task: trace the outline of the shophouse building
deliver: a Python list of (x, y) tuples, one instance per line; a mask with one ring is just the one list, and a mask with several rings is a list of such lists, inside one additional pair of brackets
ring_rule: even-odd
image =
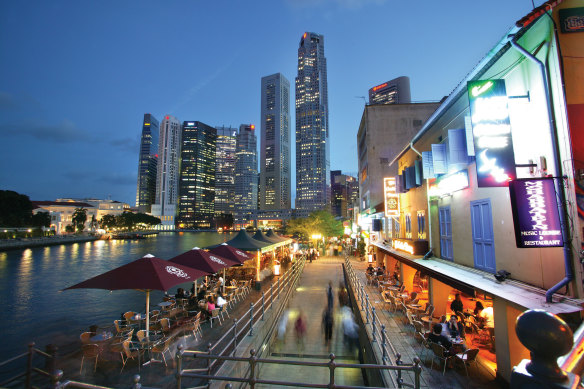
[[(465, 78), (432, 115), (389, 164), (398, 173), (385, 181), (386, 223), (391, 226), (385, 237), (390, 243), (374, 243), (377, 261), (384, 262), (391, 273), (395, 270), (409, 291), (418, 291), (421, 299), (434, 305), (434, 318), (451, 313), (451, 302), (456, 293), (462, 294), (464, 304), (463, 314), (470, 315), (479, 301), (490, 314), (491, 322), (475, 331), (486, 339), (479, 352), (480, 363), (503, 380), (509, 382), (513, 366), (529, 356), (529, 352), (519, 341), (515, 332), (516, 318), (527, 309), (541, 309), (559, 315), (571, 324), (580, 323), (582, 304), (582, 269), (580, 251), (582, 240), (576, 192), (581, 177), (575, 169), (582, 159), (575, 145), (581, 143), (584, 120), (576, 109), (584, 103), (582, 83), (575, 82), (584, 75), (584, 34), (569, 31), (572, 17), (583, 18), (583, 8), (576, 8), (578, 1), (546, 2), (519, 21)], [(554, 23), (561, 28), (554, 33)]]

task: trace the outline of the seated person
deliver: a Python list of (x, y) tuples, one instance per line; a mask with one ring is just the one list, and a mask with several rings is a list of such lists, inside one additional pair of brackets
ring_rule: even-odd
[(187, 297), (183, 288), (178, 288), (176, 295), (175, 293), (175, 298), (178, 299), (183, 299)]
[(441, 323), (436, 323), (433, 327), (433, 331), (428, 336), (428, 340), (435, 343), (439, 344), (446, 348), (447, 350), (451, 350), (452, 344), (448, 337), (441, 334), (443, 327)]
[(214, 310), (216, 308), (215, 301), (213, 297), (214, 296), (209, 296), (209, 297), (205, 306), (205, 310), (210, 314), (210, 312)]
[(224, 306), (227, 302), (223, 296), (223, 295), (221, 291), (218, 291), (216, 304), (220, 309), (222, 311)]
[(377, 270), (376, 275), (378, 275), (379, 276), (384, 274), (384, 271), (380, 266)]
[(456, 293), (455, 298), (452, 302), (450, 306), (451, 310), (455, 313), (459, 312), (463, 312), (463, 305), (460, 294)]
[(453, 338), (458, 336), (463, 337), (464, 335), (464, 327), (461, 322), (458, 321), (458, 317), (455, 315), (451, 315), (450, 319), (447, 324), (447, 328), (449, 332), (451, 337), (453, 337)]
[(480, 315), (480, 314), (484, 308), (483, 304), (479, 301), (477, 299), (475, 306), (474, 312), (473, 312), (475, 316), (479, 317)]
[(479, 313), (479, 323), (482, 327), (489, 328), (493, 328), (494, 326), (493, 313), (493, 307), (488, 307), (484, 309)]
[(439, 320), (439, 323), (438, 323), (441, 327), (441, 329), (440, 334), (446, 337), (447, 339), (450, 335), (450, 332), (448, 326), (447, 320), (447, 316), (446, 315), (442, 315)]
[(197, 298), (199, 301), (204, 299), (206, 294), (206, 289), (202, 287), (201, 287), (198, 292), (197, 294)]
[(366, 272), (367, 274), (372, 275), (374, 271), (374, 269), (371, 263), (370, 262), (366, 270)]

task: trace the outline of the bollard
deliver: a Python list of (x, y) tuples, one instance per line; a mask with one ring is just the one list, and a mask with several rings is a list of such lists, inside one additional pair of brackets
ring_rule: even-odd
[(140, 375), (137, 374), (133, 376), (133, 380), (134, 384), (132, 387), (132, 389), (141, 389), (142, 387), (140, 383), (140, 379), (141, 379)]
[(57, 368), (57, 354), (58, 348), (56, 345), (52, 344), (48, 344), (45, 348), (45, 352), (51, 356), (47, 359), (45, 365), (45, 371), (50, 372), (48, 373), (55, 371)]
[(26, 371), (25, 388), (30, 389), (32, 384), (32, 363), (33, 365), (34, 348), (35, 344), (36, 343), (32, 342), (28, 344), (27, 370)]
[(63, 371), (61, 370), (55, 370), (55, 371), (51, 373), (51, 386), (53, 389), (57, 389), (61, 387), (60, 379), (61, 380), (63, 376)]
[(262, 316), (261, 320), (264, 321), (265, 305), (265, 300), (264, 291), (262, 291)]
[(177, 388), (182, 388), (181, 377), (182, 379), (182, 359), (184, 351), (184, 346), (180, 343), (177, 348), (178, 348), (176, 355), (176, 362), (177, 366), (176, 381)]
[(382, 359), (384, 365), (387, 358), (386, 341), (386, 328), (384, 324), (383, 323), (381, 328), (382, 340)]
[(376, 342), (376, 317), (375, 312), (376, 308), (374, 307), (372, 307), (372, 342)]
[(249, 382), (251, 389), (255, 388), (256, 379), (255, 374), (255, 370), (256, 364), (255, 349), (251, 349), (250, 352), (250, 356), (249, 360), (250, 366), (250, 378)]
[(414, 364), (414, 370), (415, 374), (414, 381), (414, 387), (415, 389), (419, 389), (421, 384), (420, 381), (420, 377), (422, 369), (420, 365), (421, 361), (417, 356), (413, 358)]
[(233, 325), (234, 333), (234, 338), (233, 336), (234, 344), (233, 351), (232, 355), (234, 356), (236, 352), (237, 344), (237, 324), (238, 322), (236, 318), (233, 319), (234, 323), (234, 327)]
[[(211, 359), (209, 358), (207, 358), (207, 375), (210, 376), (211, 376)], [(211, 343), (208, 343), (207, 349), (208, 353), (208, 355), (211, 355), (211, 350), (212, 346)], [(207, 387), (210, 388), (211, 380), (209, 379), (207, 379)]]
[[(398, 369), (397, 374), (398, 378), (397, 379), (398, 387), (401, 388), (403, 383), (402, 375), (402, 371)], [(401, 358), (401, 354), (399, 353), (397, 353), (396, 358), (396, 366), (401, 366), (402, 363)]]
[(363, 285), (360, 285), (361, 293), (360, 299), (361, 301), (361, 310), (365, 309), (364, 308), (363, 295), (364, 294), (363, 291)]
[(250, 329), (249, 336), (253, 336), (253, 303), (250, 303)]

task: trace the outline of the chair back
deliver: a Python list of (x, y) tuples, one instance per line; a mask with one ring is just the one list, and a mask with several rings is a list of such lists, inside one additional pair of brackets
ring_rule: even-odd
[(212, 310), (211, 313), (211, 317), (218, 317), (219, 313), (219, 308), (216, 308)]
[(99, 346), (96, 344), (84, 344), (82, 347), (83, 355), (84, 357), (89, 358), (97, 358), (99, 354)]
[(474, 349), (469, 349), (465, 351), (466, 357), (466, 362), (470, 362), (475, 360), (477, 358), (479, 351), (478, 347)]
[(416, 299), (418, 294), (418, 292), (412, 292), (410, 296), (410, 300), (412, 300), (412, 301)]
[(93, 334), (90, 332), (84, 332), (80, 335), (80, 339), (83, 344), (88, 344), (91, 342), (90, 339), (91, 338)]
[(133, 360), (133, 356), (132, 353), (130, 349), (131, 340), (129, 339), (125, 339), (122, 344), (122, 348), (126, 358), (132, 358)]
[(434, 313), (435, 307), (432, 305), (430, 305), (430, 307), (428, 311), (428, 316), (432, 317), (433, 313)]
[(137, 314), (133, 311), (127, 311), (127, 312), (123, 314), (124, 319), (128, 322), (132, 321), (132, 318)]
[(139, 330), (136, 334), (136, 336), (139, 342), (143, 342), (146, 337), (146, 330)]
[(405, 290), (405, 284), (401, 286), (399, 290), (400, 293), (403, 293)]
[(417, 320), (414, 320), (413, 323), (415, 329), (417, 333), (422, 333), (423, 327), (423, 323)]
[(167, 318), (163, 318), (159, 321), (160, 323), (160, 324), (162, 331), (166, 331), (170, 330), (170, 320)]
[(437, 343), (433, 342), (431, 342), (430, 345), (433, 352), (436, 356), (440, 358), (444, 358), (445, 357), (446, 349), (441, 345)]

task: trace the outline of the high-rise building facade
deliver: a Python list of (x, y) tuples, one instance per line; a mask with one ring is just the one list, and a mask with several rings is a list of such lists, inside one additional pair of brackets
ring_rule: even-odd
[(327, 67), (324, 52), (324, 37), (318, 34), (306, 32), (301, 38), (298, 51), (298, 74), (295, 80), (296, 103), (296, 209), (302, 217), (315, 210), (329, 209), (330, 203), (330, 153), (328, 109)]
[(237, 128), (218, 126), (217, 129), (216, 152), (215, 190), (215, 215), (218, 216), (222, 214), (233, 214), (235, 201), (235, 180), (236, 144)]
[(257, 165), (257, 138), (255, 134), (255, 125), (250, 125), (242, 124), (237, 135), (236, 146), (235, 185), (235, 223), (239, 225), (246, 222), (246, 220), (251, 220), (252, 211), (257, 209), (258, 182)]
[(290, 197), (291, 189), (290, 154), (290, 132), (289, 128), (290, 114), (289, 107), (290, 83), (282, 74), (278, 73), (261, 78), (261, 119), (260, 176), (260, 209), (264, 210), (287, 209), (291, 208), (291, 201)]
[(217, 130), (212, 127), (198, 121), (184, 121), (182, 127), (182, 145), (181, 150), (178, 213), (176, 224), (178, 228), (193, 229), (207, 229), (213, 227), (215, 194), (216, 148)]
[(369, 91), (369, 105), (380, 104), (406, 104), (411, 103), (410, 81), (408, 77), (402, 76), (394, 79), (373, 87)]
[(136, 206), (140, 212), (147, 213), (151, 212), (151, 206), (155, 203), (156, 191), (157, 162), (158, 156), (159, 121), (152, 115), (147, 112), (144, 116), (143, 123), (140, 146), (137, 183), (136, 200)]
[(157, 173), (156, 194), (156, 200), (154, 205), (152, 205), (152, 215), (161, 218), (161, 229), (167, 230), (174, 229), (178, 199), (179, 179), (179, 163), (181, 147), (182, 129), (179, 120), (175, 117), (166, 114), (160, 126), (160, 131), (158, 151), (159, 153)]
[(353, 176), (345, 174), (342, 174), (340, 170), (335, 170), (331, 172), (331, 212), (333, 216), (344, 219), (351, 218), (352, 212), (352, 205), (354, 201), (358, 199), (359, 189), (357, 178)]

